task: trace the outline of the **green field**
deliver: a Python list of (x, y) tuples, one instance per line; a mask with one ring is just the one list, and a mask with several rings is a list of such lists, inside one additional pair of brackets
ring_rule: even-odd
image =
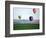
[(21, 30), (32, 29), (39, 29), (39, 24), (14, 24), (13, 29), (14, 30)]

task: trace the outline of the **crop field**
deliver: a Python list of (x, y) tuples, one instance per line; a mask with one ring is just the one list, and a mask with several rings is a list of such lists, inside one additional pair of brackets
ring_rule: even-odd
[(32, 29), (39, 29), (39, 24), (33, 24), (27, 23), (29, 24), (14, 24), (13, 29), (14, 30), (21, 30)]

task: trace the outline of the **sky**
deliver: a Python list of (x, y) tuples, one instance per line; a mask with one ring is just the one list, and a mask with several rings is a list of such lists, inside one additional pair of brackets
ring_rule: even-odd
[(39, 10), (34, 14), (33, 12), (33, 8), (26, 8), (18, 7), (14, 7), (13, 10), (13, 19), (19, 19), (18, 16), (21, 16), (21, 19), (29, 20), (29, 17), (32, 16), (34, 20), (35, 20), (39, 19), (40, 11)]

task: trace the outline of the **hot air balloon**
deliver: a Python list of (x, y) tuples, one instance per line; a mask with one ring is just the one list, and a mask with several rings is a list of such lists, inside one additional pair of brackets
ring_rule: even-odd
[(19, 19), (21, 19), (21, 16), (18, 16)]
[(39, 12), (39, 8), (33, 8), (33, 12), (35, 15), (36, 11), (38, 13)]
[(35, 9), (37, 8), (33, 8), (33, 13), (35, 14), (37, 10)]
[(32, 15), (31, 17), (30, 15), (29, 20), (32, 21), (33, 19)]

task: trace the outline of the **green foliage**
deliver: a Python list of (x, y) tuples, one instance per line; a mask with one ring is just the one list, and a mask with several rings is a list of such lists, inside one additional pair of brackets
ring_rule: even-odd
[(20, 30), (31, 29), (39, 29), (39, 24), (14, 24), (13, 30)]

